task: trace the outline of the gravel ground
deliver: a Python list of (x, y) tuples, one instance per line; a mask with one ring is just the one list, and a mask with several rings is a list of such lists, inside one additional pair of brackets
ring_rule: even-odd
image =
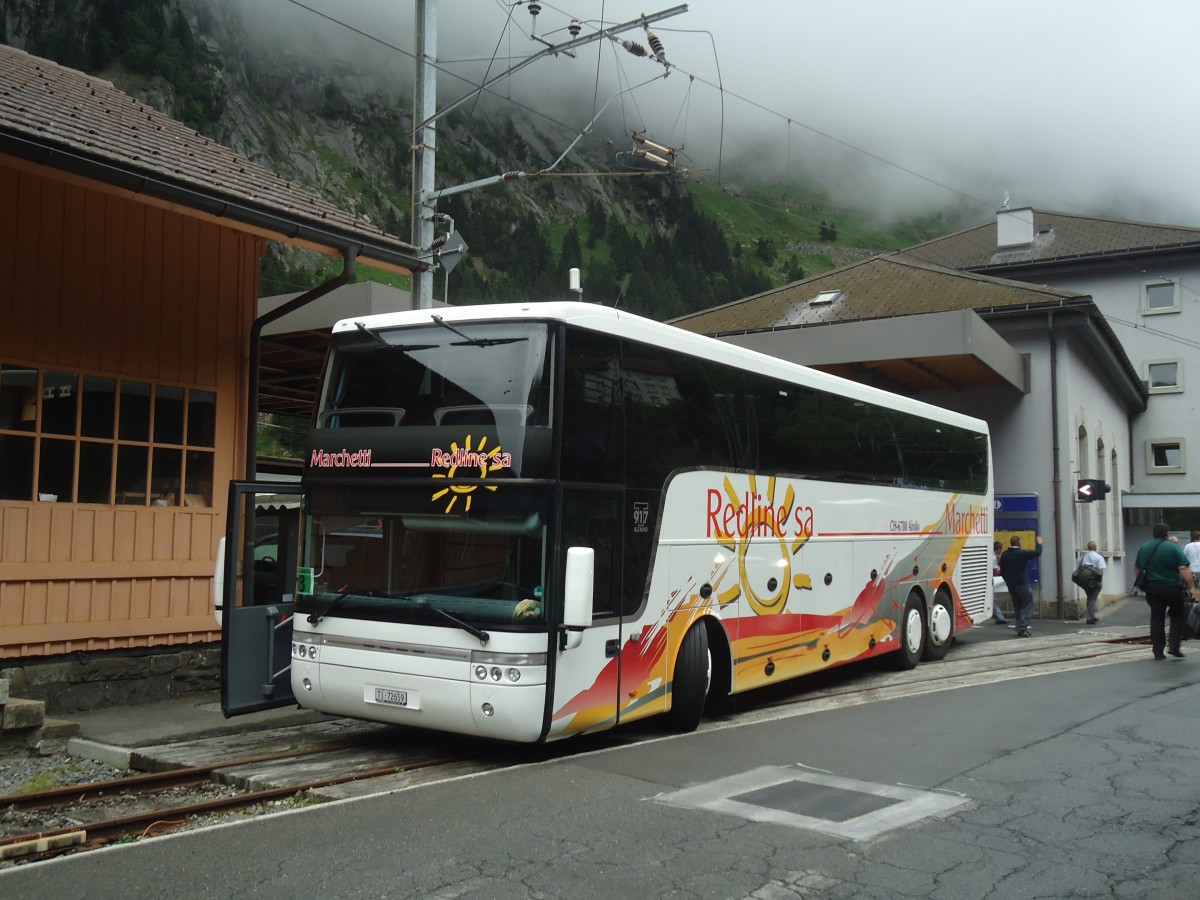
[[(85, 828), (88, 823), (130, 815), (150, 809), (186, 806), (241, 793), (238, 789), (212, 782), (201, 785), (175, 788), (151, 795), (114, 794), (102, 800), (71, 808), (47, 811), (33, 810), (17, 810), (0, 802), (0, 840), (74, 827)], [(63, 752), (40, 754), (21, 747), (0, 748), (0, 798), (68, 786), (119, 779), (144, 773), (132, 770), (121, 769), (85, 758), (72, 756)], [(312, 802), (302, 797), (296, 797), (237, 810), (194, 817), (184, 822), (165, 823), (159, 828), (147, 829), (144, 839), (168, 830), (190, 830), (245, 817), (268, 814)], [(0, 862), (0, 869), (22, 863), (18, 860)]]

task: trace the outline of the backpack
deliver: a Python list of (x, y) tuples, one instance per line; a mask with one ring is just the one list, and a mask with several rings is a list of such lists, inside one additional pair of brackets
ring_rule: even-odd
[(1093, 566), (1087, 565), (1081, 563), (1071, 575), (1071, 580), (1086, 592), (1089, 592), (1099, 587), (1102, 583), (1103, 576), (1101, 571)]

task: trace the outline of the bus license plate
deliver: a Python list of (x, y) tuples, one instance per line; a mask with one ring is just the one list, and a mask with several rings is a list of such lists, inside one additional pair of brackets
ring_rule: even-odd
[(409, 695), (407, 691), (381, 688), (377, 687), (375, 690), (375, 702), (383, 704), (404, 707), (409, 706)]

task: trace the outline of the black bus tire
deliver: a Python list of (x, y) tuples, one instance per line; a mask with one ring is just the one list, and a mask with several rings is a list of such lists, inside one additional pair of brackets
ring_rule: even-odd
[(894, 667), (900, 670), (910, 670), (916, 667), (923, 655), (927, 641), (924, 606), (917, 592), (913, 591), (908, 595), (898, 631), (899, 648), (891, 654)]
[(939, 590), (930, 605), (923, 657), (926, 661), (942, 660), (947, 654), (954, 641), (954, 613), (953, 604), (948, 593), (944, 590)]
[(666, 716), (672, 730), (685, 733), (695, 731), (701, 720), (709, 684), (709, 652), (707, 632), (703, 623), (695, 623), (689, 630), (681, 643), (672, 678), (671, 691), (671, 707)]

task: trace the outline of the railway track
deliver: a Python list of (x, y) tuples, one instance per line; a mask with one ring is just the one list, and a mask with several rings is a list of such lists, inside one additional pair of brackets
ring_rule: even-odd
[[(396, 774), (398, 766), (394, 765), (345, 773), (258, 790), (235, 791), (203, 801), (171, 806), (153, 805), (127, 815), (103, 818), (72, 826), (0, 838), (0, 861), (19, 859), (27, 862), (94, 849), (108, 844), (167, 833), (198, 817), (251, 807), (301, 795), (323, 787)], [(0, 797), (0, 809), (45, 812), (68, 816), (118, 797), (149, 797), (178, 788), (212, 783), (220, 771), (258, 763), (336, 752), (344, 747), (329, 746), (282, 753), (268, 754), (223, 761), (215, 764), (58, 788), (39, 792)], [(404, 771), (434, 768), (462, 761), (460, 757), (436, 757), (405, 762)]]

